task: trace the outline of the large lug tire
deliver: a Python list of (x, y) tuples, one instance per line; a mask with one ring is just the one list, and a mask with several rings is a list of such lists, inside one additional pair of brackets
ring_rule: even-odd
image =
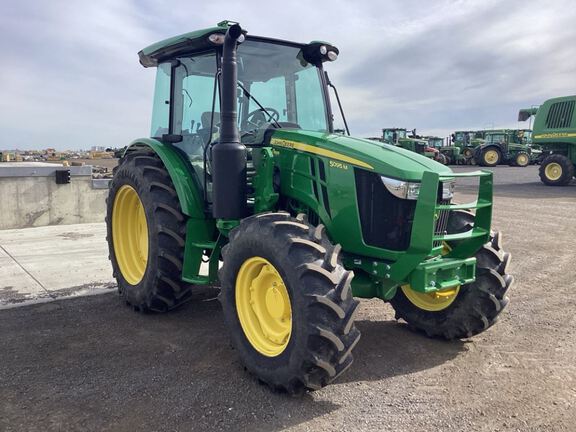
[(438, 162), (444, 165), (448, 165), (448, 160), (446, 156), (444, 154), (440, 153), (439, 153), (437, 157), (437, 162)]
[(160, 159), (153, 153), (140, 150), (128, 154), (122, 158), (114, 172), (107, 201), (107, 238), (111, 263), (121, 297), (137, 311), (165, 312), (178, 306), (192, 297), (192, 286), (184, 283), (180, 279), (183, 262), (186, 228), (186, 216), (182, 214), (178, 198), (169, 175)]
[[(476, 253), (477, 265), (475, 282), (436, 294), (420, 294), (420, 298), (409, 292), (409, 288), (399, 289), (391, 301), (396, 313), (396, 319), (402, 319), (413, 329), (424, 332), (428, 337), (439, 337), (451, 340), (471, 337), (484, 331), (493, 325), (508, 302), (506, 294), (513, 281), (513, 277), (507, 273), (511, 255), (503, 251), (501, 245), (501, 235), (497, 233), (491, 235), (490, 240)], [(473, 216), (466, 212), (458, 211), (451, 214), (447, 232), (452, 233), (467, 231), (473, 227)], [(431, 296), (429, 301), (414, 302), (414, 298), (422, 299), (426, 296)]]
[(502, 155), (499, 149), (493, 147), (489, 147), (481, 150), (480, 155), (477, 162), (483, 166), (490, 167), (494, 167), (498, 165), (502, 160)]
[(539, 173), (540, 178), (543, 183), (550, 186), (563, 186), (568, 185), (574, 176), (575, 172), (574, 164), (566, 156), (558, 154), (552, 154), (545, 157), (540, 166)]
[[(295, 219), (287, 213), (266, 213), (245, 218), (238, 227), (231, 231), (229, 244), (223, 248), (224, 263), (219, 273), (222, 289), (220, 299), (232, 342), (247, 370), (272, 388), (294, 394), (322, 388), (344, 372), (353, 363), (352, 351), (361, 336), (353, 323), (359, 304), (351, 295), (352, 272), (344, 270), (339, 257), (340, 247), (332, 245), (325, 235), (323, 226), (312, 227), (301, 214)], [(284, 326), (291, 313), (289, 329)], [(252, 266), (261, 262), (261, 269)]]

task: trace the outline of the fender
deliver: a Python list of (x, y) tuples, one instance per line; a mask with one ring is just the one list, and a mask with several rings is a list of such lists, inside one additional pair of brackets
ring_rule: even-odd
[(147, 148), (151, 150), (159, 156), (167, 170), (173, 182), (183, 213), (188, 216), (195, 219), (206, 219), (206, 215), (204, 211), (204, 206), (200, 183), (195, 172), (189, 162), (181, 151), (169, 145), (164, 144), (156, 139), (148, 138), (141, 138), (130, 143), (124, 153), (124, 155), (143, 148)]

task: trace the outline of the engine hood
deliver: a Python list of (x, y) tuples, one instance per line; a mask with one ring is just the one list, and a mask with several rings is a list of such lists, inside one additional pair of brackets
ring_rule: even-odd
[(421, 181), (424, 172), (430, 171), (442, 174), (448, 174), (453, 173), (451, 169), (429, 158), (393, 145), (367, 139), (356, 138), (335, 134), (288, 129), (280, 129), (275, 131), (271, 139), (272, 147), (280, 147), (289, 148), (326, 157), (330, 159), (375, 172), (385, 176), (408, 181)]

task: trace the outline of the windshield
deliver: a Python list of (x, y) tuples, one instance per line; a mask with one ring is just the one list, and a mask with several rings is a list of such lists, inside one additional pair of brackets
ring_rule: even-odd
[(294, 127), (315, 131), (329, 131), (328, 118), (324, 92), (319, 69), (303, 60), (300, 48), (287, 45), (248, 40), (238, 46), (238, 83), (244, 90), (239, 91), (238, 109), (239, 113), (239, 127), (241, 133), (254, 131), (270, 122), (278, 123), (283, 127)]
[(439, 139), (432, 139), (429, 141), (430, 145), (430, 146), (435, 147), (437, 148), (442, 147), (443, 140), (438, 138)]
[(533, 143), (532, 142), (532, 131), (530, 130), (521, 130), (519, 131), (518, 132), (518, 137), (522, 143), (527, 144)]
[(487, 134), (485, 138), (487, 143), (505, 143), (506, 141), (506, 135), (504, 134)]
[(400, 129), (395, 130), (391, 130), (385, 129), (383, 132), (383, 139), (386, 141), (391, 142), (395, 142), (399, 139), (403, 139), (406, 138), (406, 130)]

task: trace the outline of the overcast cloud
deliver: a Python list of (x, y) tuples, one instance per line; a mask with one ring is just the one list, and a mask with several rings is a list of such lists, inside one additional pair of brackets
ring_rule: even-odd
[(135, 138), (148, 135), (155, 70), (141, 68), (136, 52), (153, 42), (185, 32), (214, 25), (222, 19), (238, 20), (250, 33), (300, 41), (329, 40), (341, 49), (340, 59), (327, 68), (340, 93), (353, 135), (362, 136), (377, 135), (382, 127), (390, 126), (413, 128), (427, 134), (447, 135), (452, 130), (497, 127), (516, 127), (517, 109), (540, 103), (546, 98), (576, 93), (576, 6), (575, 0), (473, 1), (456, 0), (324, 1), (235, 1), (201, 2), (192, 0), (163, 2), (127, 0), (71, 1), (3, 1), (0, 17), (0, 51), (2, 56), (0, 72), (0, 149), (49, 147), (77, 149), (97, 145), (121, 147)]

